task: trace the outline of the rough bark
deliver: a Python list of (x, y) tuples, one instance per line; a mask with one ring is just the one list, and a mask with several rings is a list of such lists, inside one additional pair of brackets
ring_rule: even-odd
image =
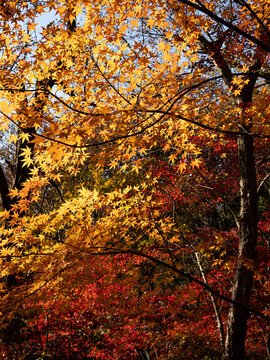
[[(238, 150), (240, 178), (240, 191), (241, 201), (239, 219), (239, 249), (237, 266), (234, 283), (232, 291), (232, 299), (247, 306), (249, 305), (252, 290), (253, 280), (253, 272), (252, 268), (256, 257), (256, 253), (255, 249), (257, 242), (257, 198), (256, 175), (254, 153), (253, 138), (248, 135), (241, 135), (238, 139)], [(226, 342), (226, 349), (224, 359), (233, 360), (240, 360), (245, 359), (245, 345), (247, 325), (247, 321), (249, 317), (249, 312), (239, 307), (232, 305), (229, 312)]]

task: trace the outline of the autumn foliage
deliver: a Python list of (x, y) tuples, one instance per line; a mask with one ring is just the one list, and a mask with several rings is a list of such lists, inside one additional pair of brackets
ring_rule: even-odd
[(270, 8), (267, 0), (208, 1), (156, 0), (143, 2), (120, 0), (14, 1), (0, 4), (1, 51), (0, 68), (0, 129), (2, 138), (0, 152), (0, 171), (1, 217), (0, 221), (1, 305), (0, 353), (5, 360), (86, 359), (187, 359), (262, 360), (270, 357), (269, 258), (270, 203), (269, 199), (270, 115), (269, 87), (270, 71)]

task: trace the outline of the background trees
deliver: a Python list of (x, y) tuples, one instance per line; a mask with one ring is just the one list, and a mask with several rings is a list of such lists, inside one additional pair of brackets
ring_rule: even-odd
[[(8, 336), (4, 337), (3, 349), (9, 357), (17, 350), (17, 356), (37, 358), (41, 356), (96, 358), (204, 358), (245, 359), (245, 345), (251, 359), (258, 350), (264, 359), (269, 352), (268, 334), (269, 319), (267, 279), (269, 244), (269, 98), (269, 8), (266, 2), (247, 3), (242, 1), (222, 3), (180, 1), (137, 3), (114, 1), (66, 3), (41, 2), (27, 3), (16, 2), (2, 10), (1, 119), (4, 145), (9, 141), (15, 159), (2, 162), (1, 180), (2, 212), (1, 242), (3, 326), (12, 326), (14, 319), (20, 319), (20, 330), (12, 347), (8, 347)], [(33, 31), (39, 15), (50, 10), (57, 15), (38, 35)]]

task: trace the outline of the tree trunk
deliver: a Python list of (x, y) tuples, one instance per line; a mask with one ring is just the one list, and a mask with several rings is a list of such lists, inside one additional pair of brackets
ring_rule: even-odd
[[(252, 289), (254, 272), (253, 271), (254, 260), (256, 259), (256, 252), (255, 248), (257, 243), (257, 195), (256, 176), (253, 139), (251, 135), (240, 135), (238, 139), (239, 174), (240, 192), (241, 199), (239, 219), (239, 243), (237, 267), (232, 292), (232, 299), (247, 306), (249, 305)], [(242, 308), (232, 305), (229, 311), (225, 353), (223, 358), (227, 360), (241, 360), (245, 359), (245, 345), (247, 325), (247, 321), (249, 317), (249, 312)]]

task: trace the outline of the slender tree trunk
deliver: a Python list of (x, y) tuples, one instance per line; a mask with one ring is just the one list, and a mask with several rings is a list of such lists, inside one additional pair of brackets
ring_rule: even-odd
[[(225, 334), (223, 325), (218, 305), (215, 298), (213, 294), (209, 293), (209, 296), (212, 302), (216, 319), (217, 325), (219, 332), (222, 348), (224, 351), (225, 345)], [(203, 266), (202, 265), (199, 252), (195, 251), (195, 255), (197, 263), (198, 266), (202, 277), (205, 283), (208, 284), (208, 283)]]
[[(232, 293), (232, 299), (247, 306), (249, 305), (252, 290), (253, 280), (253, 272), (252, 267), (256, 258), (256, 253), (255, 249), (257, 242), (257, 195), (256, 176), (253, 139), (251, 135), (240, 135), (238, 139), (239, 175), (241, 202), (239, 218), (239, 245), (237, 266)], [(247, 325), (247, 321), (249, 317), (248, 311), (239, 307), (232, 305), (229, 311), (225, 353), (223, 359), (230, 360), (241, 360), (245, 359), (245, 345)]]
[[(236, 273), (232, 290), (232, 299), (237, 302), (247, 306), (249, 305), (253, 283), (253, 272), (252, 267), (256, 258), (257, 230), (257, 189), (253, 137), (248, 134), (252, 126), (252, 118), (248, 118), (247, 111), (252, 101), (252, 96), (257, 77), (266, 55), (259, 47), (252, 58), (253, 64), (249, 66), (249, 71), (245, 76), (245, 80), (248, 80), (241, 90), (240, 96), (235, 96), (233, 90), (238, 88), (233, 82), (233, 74), (229, 65), (223, 55), (221, 49), (214, 46), (213, 42), (208, 41), (202, 34), (199, 38), (203, 51), (211, 57), (214, 62), (217, 69), (223, 77), (224, 84), (229, 88), (238, 111), (241, 105), (242, 113), (239, 130), (244, 133), (238, 136), (239, 183), (241, 200), (238, 224), (239, 232), (239, 243)], [(225, 348), (223, 359), (230, 360), (241, 360), (245, 359), (245, 345), (247, 326), (247, 322), (249, 315), (248, 311), (234, 305), (231, 305), (229, 312)], [(262, 29), (262, 36), (265, 34)]]

